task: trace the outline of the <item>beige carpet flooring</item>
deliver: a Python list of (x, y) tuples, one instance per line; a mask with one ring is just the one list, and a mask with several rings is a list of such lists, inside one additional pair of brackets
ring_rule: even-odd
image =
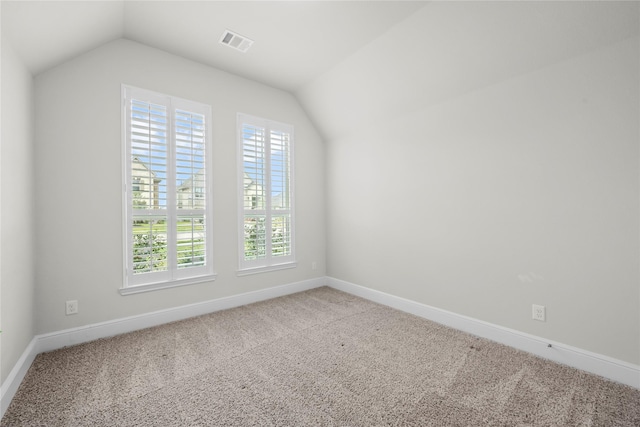
[(640, 391), (421, 319), (326, 287), (38, 355), (0, 424), (4, 426), (416, 426), (640, 426)]

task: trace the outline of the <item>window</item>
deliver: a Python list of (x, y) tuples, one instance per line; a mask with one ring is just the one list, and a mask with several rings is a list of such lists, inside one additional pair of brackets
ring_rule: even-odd
[(211, 114), (209, 106), (123, 85), (123, 121), (125, 201), (125, 274), (122, 294), (132, 293), (210, 280), (214, 279), (211, 230)]
[(238, 113), (238, 149), (239, 175), (238, 179), (239, 195), (239, 259), (240, 275), (276, 269), (295, 267), (294, 238), (293, 183), (293, 126), (279, 123)]

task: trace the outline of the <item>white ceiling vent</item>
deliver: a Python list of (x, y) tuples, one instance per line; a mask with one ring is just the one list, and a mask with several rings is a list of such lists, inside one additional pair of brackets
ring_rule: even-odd
[(225, 30), (220, 39), (219, 42), (224, 45), (231, 47), (244, 53), (250, 48), (254, 41), (248, 38), (233, 32), (229, 30)]

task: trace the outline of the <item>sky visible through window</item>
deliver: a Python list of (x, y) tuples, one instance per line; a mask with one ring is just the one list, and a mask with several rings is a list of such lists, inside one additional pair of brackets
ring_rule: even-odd
[[(158, 192), (165, 194), (167, 190), (167, 162), (166, 151), (168, 134), (167, 133), (168, 122), (165, 107), (147, 103), (137, 103), (133, 99), (132, 104), (132, 120), (148, 121), (150, 114), (154, 116), (153, 120), (156, 125), (150, 126), (150, 146), (142, 148), (140, 146), (132, 147), (132, 156), (136, 158), (153, 172), (158, 180)], [(180, 186), (193, 177), (200, 170), (204, 167), (205, 122), (203, 115), (177, 110), (175, 129), (183, 138), (190, 138), (190, 145), (184, 145), (178, 144), (176, 148), (176, 187)], [(271, 165), (273, 171), (288, 171), (287, 153), (276, 144), (271, 146)], [(244, 167), (252, 181), (260, 181), (260, 177), (253, 171), (264, 170), (265, 159), (261, 156), (250, 159), (244, 158)], [(272, 198), (286, 192), (286, 180), (273, 180), (271, 190)], [(259, 130), (253, 127), (243, 127), (243, 140), (248, 141), (255, 140), (256, 134)], [(288, 140), (288, 135), (277, 132), (271, 132), (278, 140)], [(159, 206), (166, 206), (166, 199), (162, 197), (159, 201)], [(163, 145), (165, 152), (161, 152)]]
[[(265, 171), (265, 158), (261, 156), (249, 156), (245, 155), (243, 159), (245, 172), (253, 182), (262, 182), (264, 178), (258, 175), (258, 171)], [(284, 148), (272, 143), (271, 146), (271, 171), (286, 171), (288, 176), (288, 170), (287, 153)], [(245, 125), (243, 128), (243, 144), (255, 144), (255, 140), (262, 140), (265, 129)], [(275, 197), (285, 193), (288, 180), (271, 179), (271, 196)], [(276, 132), (272, 131), (271, 136), (272, 140), (286, 140), (288, 143), (288, 135), (281, 132)]]
[[(139, 128), (135, 129), (135, 122), (146, 123), (148, 145), (136, 144), (131, 148), (132, 158), (136, 158), (150, 170), (158, 181), (158, 193), (167, 194), (167, 171), (168, 123), (166, 108), (163, 106), (132, 100), (131, 112), (132, 122), (132, 131), (141, 132)], [(176, 116), (174, 127), (177, 139), (176, 150), (176, 188), (180, 186), (192, 178), (205, 167), (205, 120), (204, 115), (176, 109)], [(166, 206), (166, 198), (162, 197), (158, 201), (159, 206)]]

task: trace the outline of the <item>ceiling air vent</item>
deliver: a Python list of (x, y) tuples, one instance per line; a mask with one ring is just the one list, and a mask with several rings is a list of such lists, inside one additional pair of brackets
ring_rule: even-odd
[(254, 41), (248, 38), (233, 32), (229, 30), (225, 30), (221, 37), (219, 42), (224, 45), (231, 47), (244, 53), (250, 48)]

